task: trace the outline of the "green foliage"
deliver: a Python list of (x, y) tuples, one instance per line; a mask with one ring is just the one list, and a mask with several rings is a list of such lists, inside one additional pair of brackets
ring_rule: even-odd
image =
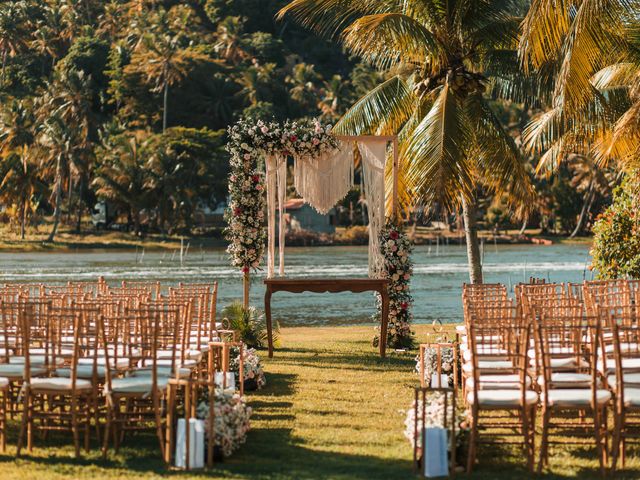
[(631, 278), (635, 279), (640, 278), (640, 219), (638, 215), (640, 204), (640, 179), (637, 172), (628, 176), (619, 188), (615, 190), (613, 204), (602, 213), (593, 227), (594, 241), (591, 253), (593, 257), (592, 266), (596, 271), (597, 277), (601, 279)]
[[(236, 301), (224, 307), (222, 314), (224, 327), (237, 332), (241, 340), (250, 348), (255, 348), (259, 349), (266, 348), (268, 341), (266, 325), (266, 319), (264, 313), (254, 307), (249, 307), (246, 311), (240, 301)], [(273, 341), (277, 342), (279, 331), (279, 327), (277, 321), (273, 326)]]

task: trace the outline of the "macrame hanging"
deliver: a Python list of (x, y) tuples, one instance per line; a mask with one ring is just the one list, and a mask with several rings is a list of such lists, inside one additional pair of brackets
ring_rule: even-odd
[(285, 239), (286, 227), (284, 219), (284, 206), (286, 197), (287, 179), (287, 161), (285, 157), (280, 157), (277, 161), (277, 191), (279, 232), (279, 275), (283, 277), (285, 273), (284, 269), (285, 265), (284, 261), (285, 247)]
[(353, 185), (354, 170), (352, 142), (340, 142), (338, 152), (327, 152), (317, 158), (305, 157), (296, 157), (294, 169), (294, 185), (297, 192), (306, 202), (322, 214), (327, 214), (341, 199), (345, 197)]
[(275, 258), (275, 234), (276, 214), (277, 192), (277, 165), (278, 159), (272, 155), (268, 155), (265, 163), (267, 192), (267, 235), (268, 239), (267, 246), (267, 278), (273, 278), (274, 274)]
[(367, 209), (369, 220), (369, 277), (374, 278), (380, 278), (384, 270), (384, 260), (379, 247), (379, 236), (385, 222), (385, 165), (387, 140), (369, 140), (365, 142), (358, 142), (359, 150), (362, 156), (363, 164), (365, 198), (367, 202)]

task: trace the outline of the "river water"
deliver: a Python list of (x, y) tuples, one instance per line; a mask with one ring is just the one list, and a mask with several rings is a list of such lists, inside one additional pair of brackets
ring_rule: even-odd
[[(181, 264), (176, 251), (152, 252), (109, 250), (82, 250), (66, 253), (0, 253), (0, 282), (35, 282), (62, 283), (67, 281), (93, 280), (102, 274), (110, 283), (122, 280), (160, 281), (164, 284), (174, 284), (178, 282), (205, 282), (217, 280), (219, 284), (219, 308), (242, 296), (241, 275), (230, 266), (224, 250), (205, 250), (191, 249)], [(411, 284), (414, 300), (415, 323), (430, 323), (436, 319), (446, 323), (461, 321), (461, 286), (468, 278), (465, 246), (417, 246), (414, 251), (415, 273)], [(484, 269), (486, 282), (501, 282), (511, 286), (532, 276), (542, 277), (550, 281), (564, 281), (579, 282), (593, 277), (587, 267), (590, 262), (589, 247), (585, 245), (560, 245), (544, 246), (522, 245), (484, 245)], [(343, 325), (368, 323), (375, 310), (375, 301), (372, 293), (352, 294), (291, 294), (278, 292), (272, 297), (272, 314), (283, 326), (298, 325)], [(298, 248), (290, 247), (286, 253), (287, 275), (293, 277), (342, 277), (367, 276), (367, 247), (324, 247)], [(263, 272), (254, 275), (251, 287), (251, 300), (253, 305), (262, 306), (264, 291)]]

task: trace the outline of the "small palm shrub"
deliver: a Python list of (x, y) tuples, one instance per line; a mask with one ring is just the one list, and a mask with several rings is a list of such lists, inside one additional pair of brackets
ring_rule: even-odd
[[(222, 312), (223, 322), (226, 328), (236, 331), (243, 342), (250, 348), (254, 348), (259, 349), (266, 348), (268, 342), (266, 320), (264, 313), (254, 307), (249, 307), (246, 311), (243, 307), (242, 302), (236, 301), (224, 307)], [(277, 342), (279, 327), (276, 321), (273, 326), (273, 336), (274, 342)]]

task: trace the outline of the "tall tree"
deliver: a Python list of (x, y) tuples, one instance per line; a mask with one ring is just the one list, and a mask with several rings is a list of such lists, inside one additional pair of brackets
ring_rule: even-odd
[(504, 130), (483, 93), (488, 86), (497, 94), (515, 90), (513, 73), (517, 66), (516, 48), (519, 29), (518, 6), (510, 1), (470, 0), (461, 2), (412, 0), (397, 1), (343, 0), (293, 0), (279, 15), (290, 14), (304, 25), (323, 35), (339, 39), (350, 52), (388, 72), (388, 79), (363, 97), (344, 115), (336, 127), (339, 132), (349, 134), (398, 134), (400, 142), (402, 204), (407, 208), (419, 201), (426, 203), (437, 201), (454, 209), (463, 204), (471, 283), (482, 282), (482, 271), (476, 225), (475, 190), (481, 185), (499, 192), (509, 192), (514, 203), (523, 208), (532, 192), (531, 183), (512, 139)]

